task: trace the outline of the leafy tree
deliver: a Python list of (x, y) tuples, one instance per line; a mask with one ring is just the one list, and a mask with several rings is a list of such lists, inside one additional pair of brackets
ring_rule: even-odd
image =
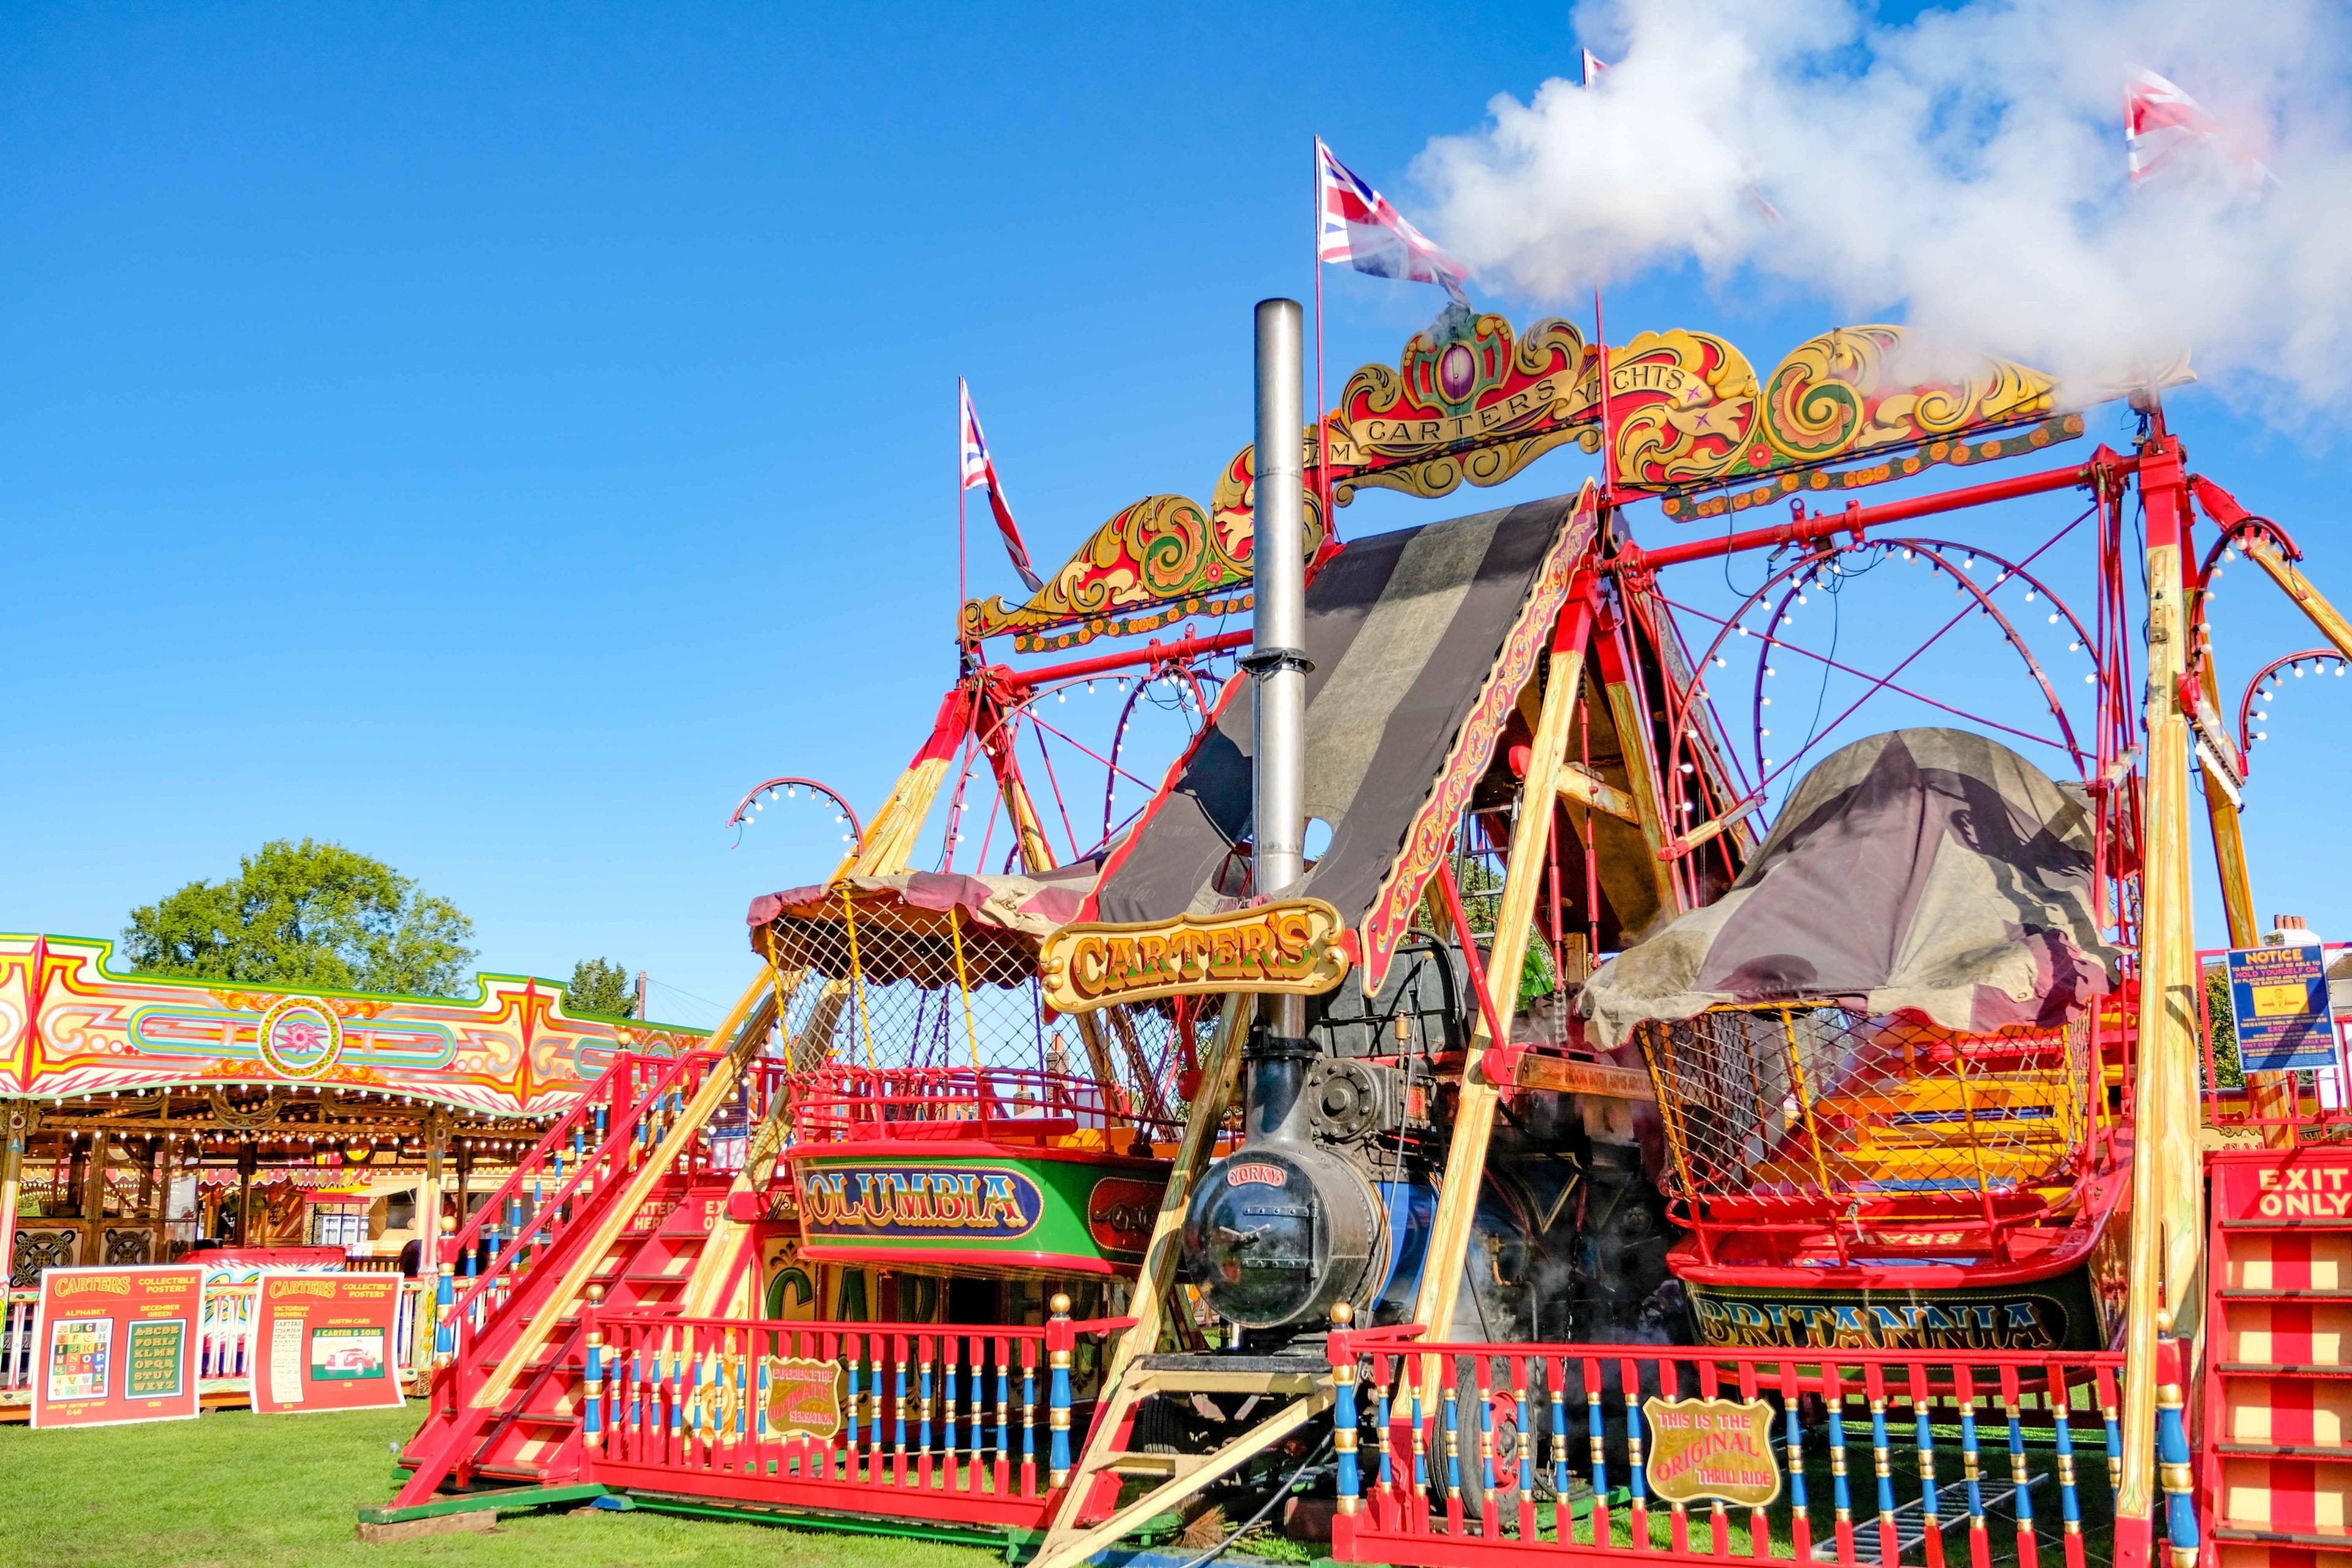
[(566, 1009), (572, 1014), (592, 1014), (609, 1017), (626, 1018), (636, 1016), (636, 1000), (625, 967), (599, 957), (576, 963), (566, 990)]
[(155, 974), (433, 995), (455, 995), (474, 962), (473, 924), (452, 902), (421, 891), (416, 882), (377, 860), (334, 843), (274, 840), (242, 859), (237, 875), (219, 882), (197, 880), (131, 914), (121, 942), (136, 970)]

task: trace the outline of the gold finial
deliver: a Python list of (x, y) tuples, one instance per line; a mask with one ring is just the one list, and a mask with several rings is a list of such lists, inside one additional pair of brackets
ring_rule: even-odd
[(458, 1227), (455, 1214), (445, 1214), (440, 1216), (440, 1226), (444, 1237), (454, 1235)]
[(1070, 1297), (1066, 1293), (1057, 1292), (1049, 1300), (1049, 1310), (1055, 1316), (1066, 1316), (1070, 1312), (1073, 1304)]
[(599, 1283), (591, 1283), (587, 1288), (587, 1298), (592, 1305), (601, 1304), (604, 1294), (604, 1287)]
[(2155, 1324), (2158, 1333), (2168, 1334), (2172, 1332), (2174, 1321), (2173, 1316), (2168, 1309), (2159, 1308), (2155, 1315)]
[(1354, 1310), (1350, 1302), (1343, 1300), (1334, 1303), (1330, 1310), (1330, 1321), (1335, 1328), (1345, 1329), (1352, 1322)]

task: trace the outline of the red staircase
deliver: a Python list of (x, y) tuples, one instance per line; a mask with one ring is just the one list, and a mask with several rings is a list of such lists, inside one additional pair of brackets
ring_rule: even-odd
[(2306, 1145), (2294, 1148), (2228, 1151), (2208, 1157), (2212, 1184), (2199, 1493), (2205, 1533), (2222, 1568), (2352, 1568), (2352, 1148)]
[[(600, 1078), (580, 1105), (555, 1124), (467, 1226), (444, 1244), (449, 1301), (439, 1321), (436, 1367), (424, 1423), (401, 1457), (414, 1469), (394, 1506), (425, 1502), (446, 1479), (463, 1487), (478, 1479), (543, 1484), (576, 1476), (580, 1461), (581, 1389), (585, 1366), (578, 1298), (554, 1300), (568, 1271), (615, 1216), (614, 1210), (696, 1097), (722, 1053), (708, 1050), (672, 1060), (622, 1057)], [(782, 1078), (763, 1062), (668, 1162), (614, 1235), (586, 1281), (607, 1307), (638, 1312), (676, 1311), (740, 1162), (741, 1133), (757, 1125)], [(488, 1395), (499, 1368), (519, 1356), (509, 1385), (493, 1399)], [(525, 1349), (525, 1330), (552, 1314), (553, 1330)], [(467, 1266), (487, 1250), (488, 1266), (468, 1275)]]

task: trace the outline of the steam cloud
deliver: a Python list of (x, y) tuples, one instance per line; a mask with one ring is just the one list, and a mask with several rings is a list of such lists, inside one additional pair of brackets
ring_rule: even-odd
[[(1895, 26), (1825, 0), (1595, 0), (1576, 16), (1577, 37), (1615, 64), (1591, 89), (1553, 79), (1525, 102), (1501, 95), (1481, 132), (1433, 140), (1413, 170), (1435, 201), (1426, 227), (1492, 286), (1547, 304), (1582, 305), (1594, 287), (1692, 262), (1717, 287), (1793, 287), (1829, 298), (1846, 321), (1901, 320), (1939, 356), (1958, 350), (2005, 355), (2080, 384), (2105, 384), (2189, 353), (2200, 377), (2288, 426), (2346, 423), (2342, 398), (2352, 377), (2352, 132), (2347, 127), (2347, 13), (2300, 0), (2218, 5), (2208, 0), (1980, 0)], [(2261, 191), (2218, 156), (2168, 169), (2136, 190), (2125, 181), (2123, 83), (2134, 65), (2171, 77), (2279, 177)]]

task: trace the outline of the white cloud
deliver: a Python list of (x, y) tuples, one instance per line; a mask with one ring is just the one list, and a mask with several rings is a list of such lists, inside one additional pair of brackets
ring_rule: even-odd
[[(1413, 171), (1434, 199), (1426, 227), (1494, 289), (1540, 303), (1580, 304), (1593, 289), (1650, 269), (1692, 263), (1727, 288), (1786, 282), (1828, 298), (1845, 321), (1898, 319), (1935, 343), (2004, 354), (2067, 376), (2103, 381), (2190, 351), (2200, 374), (2289, 423), (2333, 419), (2352, 379), (2352, 157), (2345, 16), (2305, 0), (2221, 5), (2193, 0), (1983, 0), (1895, 26), (1826, 0), (1622, 0), (1585, 6), (1560, 53), (1571, 61), (1579, 37), (1615, 62), (1592, 89), (1553, 79), (1526, 101), (1498, 96), (1482, 130), (1431, 141)], [(2258, 195), (2218, 161), (2130, 189), (2125, 181), (2122, 85), (2134, 65), (2168, 75), (2242, 138), (2281, 181)]]

